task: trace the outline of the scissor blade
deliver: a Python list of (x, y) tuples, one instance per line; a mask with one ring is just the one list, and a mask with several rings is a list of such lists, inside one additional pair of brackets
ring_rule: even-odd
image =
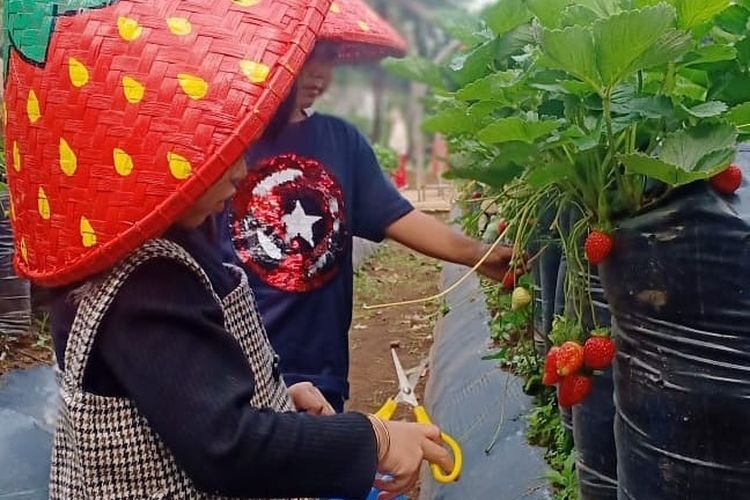
[(417, 366), (407, 371), (407, 375), (409, 383), (415, 389), (426, 370), (429, 364), (429, 357), (425, 356), (420, 362)]
[(399, 385), (399, 389), (407, 394), (411, 393), (412, 387), (409, 382), (409, 380), (397, 354), (395, 349), (392, 348), (391, 351), (393, 360), (397, 375)]

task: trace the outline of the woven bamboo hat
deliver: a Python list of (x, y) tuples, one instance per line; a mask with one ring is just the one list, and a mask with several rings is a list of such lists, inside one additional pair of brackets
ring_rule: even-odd
[(389, 56), (402, 57), (407, 53), (407, 43), (395, 29), (372, 9), (362, 0), (334, 0), (330, 7), (318, 39), (337, 43), (336, 59), (340, 62), (345, 63), (370, 62)]
[(6, 68), (4, 113), (7, 163), (16, 249), (16, 266), (21, 274), (49, 287), (72, 283), (109, 268), (147, 240), (162, 233), (232, 165), (261, 132), (287, 94), (313, 45), (331, 0), (94, 0), (62, 1), (38, 0), (6, 3), (6, 35), (11, 47), (5, 51)]

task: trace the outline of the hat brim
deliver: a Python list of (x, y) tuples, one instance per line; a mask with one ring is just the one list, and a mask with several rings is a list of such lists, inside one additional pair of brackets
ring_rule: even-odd
[(378, 14), (362, 0), (334, 0), (331, 6), (321, 29), (319, 37), (321, 41), (332, 42), (338, 44), (337, 61), (341, 63), (363, 63), (374, 62), (387, 57), (402, 57), (406, 55), (408, 48), (408, 44), (395, 28)]

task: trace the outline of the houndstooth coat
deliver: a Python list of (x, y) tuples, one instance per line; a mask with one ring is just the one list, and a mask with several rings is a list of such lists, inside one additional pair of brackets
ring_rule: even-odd
[(99, 284), (83, 296), (71, 329), (65, 355), (65, 371), (58, 374), (61, 396), (61, 412), (54, 442), (51, 473), (50, 498), (65, 500), (93, 499), (98, 500), (121, 499), (211, 499), (220, 497), (199, 492), (185, 472), (176, 465), (174, 458), (130, 400), (96, 395), (83, 391), (83, 377), (98, 328), (119, 290), (132, 272), (142, 264), (154, 258), (168, 258), (180, 262), (196, 274), (223, 309), (226, 328), (240, 344), (255, 374), (256, 390), (250, 402), (251, 406), (286, 411), (293, 409), (283, 381), (274, 370), (276, 358), (261, 322), (246, 276), (240, 269), (232, 266), (232, 271), (241, 275), (240, 285), (222, 300), (216, 295), (206, 274), (188, 252), (175, 243), (165, 240), (151, 240), (119, 265)]

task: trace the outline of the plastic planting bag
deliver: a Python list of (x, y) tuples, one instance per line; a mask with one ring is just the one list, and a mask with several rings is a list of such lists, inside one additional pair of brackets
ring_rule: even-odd
[[(594, 378), (591, 392), (585, 400), (571, 409), (561, 409), (564, 423), (572, 430), (577, 454), (576, 467), (579, 480), (579, 496), (581, 500), (617, 500), (617, 457), (613, 429), (615, 413), (613, 394), (612, 368)], [(582, 322), (587, 334), (595, 327), (608, 327), (610, 323), (610, 316), (603, 290), (596, 269), (591, 269), (590, 295), (592, 304), (582, 306)], [(563, 257), (558, 276), (558, 290), (556, 296), (557, 301), (555, 314), (574, 317), (576, 312), (570, 297), (566, 298), (564, 285), (567, 271), (567, 260)], [(561, 229), (566, 232), (580, 219), (580, 211), (568, 210), (567, 216), (562, 220)], [(596, 317), (596, 322), (592, 318), (592, 310)]]
[(28, 281), (19, 279), (15, 274), (12, 262), (13, 258), (13, 238), (10, 223), (6, 215), (8, 205), (7, 190), (0, 192), (0, 335), (16, 335), (25, 333), (29, 330), (31, 317), (30, 308), (30, 286)]
[[(594, 377), (592, 391), (582, 403), (572, 408), (574, 442), (577, 452), (576, 466), (579, 479), (580, 500), (617, 500), (617, 456), (613, 429), (615, 414), (613, 391), (612, 367), (601, 375)], [(610, 318), (606, 300), (598, 276), (593, 273), (590, 286), (594, 312), (597, 317), (596, 325), (600, 327), (610, 326)], [(589, 314), (584, 316), (584, 325), (588, 328), (594, 327)]]
[[(616, 235), (614, 252), (600, 270), (616, 329), (618, 352), (614, 368), (615, 395), (617, 412), (615, 430), (618, 452), (619, 498), (625, 500), (744, 500), (750, 497), (750, 338), (750, 185), (746, 180), (734, 196), (719, 195), (706, 183), (698, 183), (679, 190), (649, 212), (622, 223)], [(750, 155), (744, 147), (737, 158), (747, 180), (750, 175)]]
[(531, 254), (542, 252), (532, 269), (535, 285), (537, 289), (535, 294), (534, 323), (534, 339), (537, 352), (541, 355), (545, 355), (550, 343), (548, 338), (554, 317), (555, 299), (557, 291), (557, 279), (561, 256), (561, 251), (559, 243), (551, 240), (551, 232), (549, 228), (555, 216), (555, 211), (550, 208), (540, 214), (539, 226), (541, 230), (537, 241), (528, 249)]

